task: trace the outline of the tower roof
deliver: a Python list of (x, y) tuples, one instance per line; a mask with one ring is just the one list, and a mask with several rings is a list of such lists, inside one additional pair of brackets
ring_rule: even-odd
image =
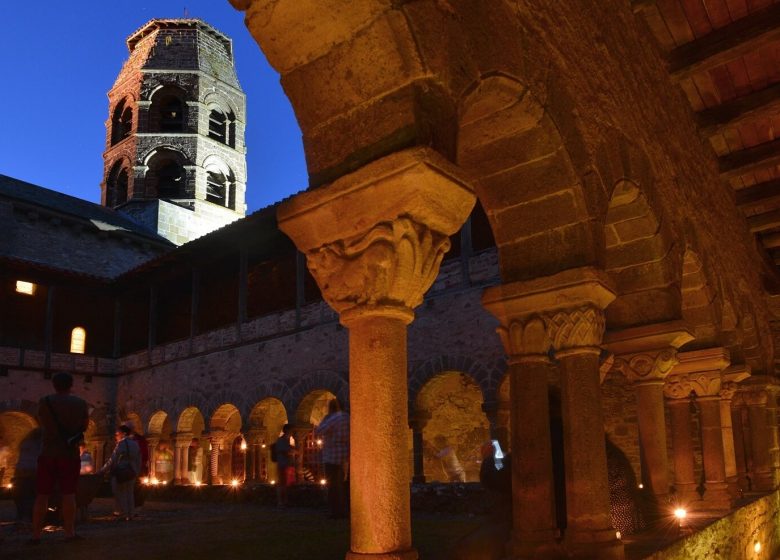
[(180, 19), (153, 19), (142, 26), (128, 37), (127, 44), (129, 51), (132, 52), (139, 41), (150, 34), (158, 30), (165, 29), (189, 29), (196, 28), (209, 34), (224, 45), (231, 58), (232, 58), (232, 40), (226, 35), (202, 20), (194, 18), (182, 18)]

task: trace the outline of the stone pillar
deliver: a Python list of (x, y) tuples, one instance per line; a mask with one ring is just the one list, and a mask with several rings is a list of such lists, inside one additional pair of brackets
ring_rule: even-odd
[(624, 375), (633, 385), (636, 397), (640, 444), (646, 472), (642, 472), (642, 482), (651, 492), (659, 506), (668, 503), (670, 486), (668, 475), (669, 470), (663, 390), (665, 378), (677, 363), (677, 348), (694, 338), (681, 320), (626, 329), (605, 335), (605, 347), (616, 355), (613, 367)]
[(674, 505), (687, 507), (691, 503), (699, 499), (696, 489), (693, 441), (691, 435), (692, 428), (691, 424), (690, 403), (689, 395), (670, 395), (665, 386), (665, 393), (669, 399), (667, 403), (669, 408), (672, 440), (674, 474), (675, 478), (675, 485)]
[(149, 454), (149, 478), (151, 479), (156, 477), (156, 472), (155, 459), (157, 447), (159, 445), (160, 437), (147, 437), (148, 448)]
[(774, 490), (778, 487), (777, 443), (777, 428), (775, 394), (777, 388), (767, 376), (754, 376), (749, 381), (743, 384), (743, 398), (747, 406), (750, 429), (752, 466), (750, 470), (751, 490), (761, 492), (769, 492)]
[(498, 330), (508, 357), (508, 372), (510, 387), (511, 448), (520, 451), (512, 454), (512, 492), (514, 516), (511, 540), (508, 547), (511, 558), (534, 558), (554, 552), (558, 547), (556, 540), (559, 536), (556, 520), (555, 498), (549, 414), (548, 369), (554, 367), (549, 357), (551, 342), (545, 320), (541, 316), (528, 314), (529, 302), (525, 302), (521, 291), (512, 288), (523, 287), (517, 284), (487, 288), (483, 297), (483, 306), (498, 318), (501, 324)]
[(516, 505), (511, 552), (519, 558), (534, 558), (553, 546), (555, 534), (551, 443), (550, 439), (547, 380), (550, 375), (549, 348), (553, 349), (560, 365), (562, 419), (563, 423), (566, 488), (567, 526), (564, 540), (567, 556), (577, 558), (624, 558), (623, 547), (611, 525), (609, 492), (599, 369), (600, 346), (605, 324), (603, 310), (615, 297), (605, 273), (596, 269), (588, 267), (564, 271), (553, 276), (487, 289), (482, 304), (501, 320), (500, 332), (509, 357), (510, 391), (512, 407), (513, 490)]
[(720, 394), (720, 414), (724, 455), (726, 479), (731, 497), (735, 499), (739, 497), (741, 493), (738, 475), (736, 452), (737, 448), (732, 415), (732, 404), (733, 398), (738, 388), (738, 383), (750, 376), (750, 366), (730, 366), (722, 374), (723, 379)]
[(223, 480), (219, 473), (219, 456), (224, 440), (224, 434), (213, 434), (209, 434), (209, 439), (211, 447), (209, 461), (209, 469), (211, 484), (216, 485), (223, 484)]
[(705, 490), (703, 499), (689, 504), (696, 509), (722, 513), (729, 510), (733, 504), (726, 481), (725, 462), (720, 406), (720, 394), (722, 383), (722, 371), (729, 365), (730, 357), (727, 349), (720, 348), (709, 349), (678, 353), (678, 361), (667, 381), (667, 395), (676, 396), (683, 399), (692, 392), (697, 396), (700, 412), (701, 441), (705, 479)]
[[(313, 426), (307, 423), (305, 424), (299, 424), (295, 425), (291, 428), (291, 432), (295, 441), (294, 466), (295, 466), (296, 480), (299, 483), (304, 481), (304, 474), (303, 470), (304, 466), (305, 437), (313, 431)], [(349, 439), (352, 439), (351, 434)]]
[(424, 456), (423, 452), (424, 448), (423, 431), (427, 423), (430, 419), (430, 413), (423, 411), (415, 411), (413, 415), (409, 420), (409, 426), (412, 431), (413, 439), (413, 460), (414, 470), (412, 480), (415, 483), (425, 483), (426, 479), (424, 471)]
[(189, 480), (187, 474), (188, 451), (192, 437), (192, 433), (181, 433), (175, 435), (174, 442), (175, 447), (174, 462), (174, 483), (180, 485), (189, 485)]
[(743, 412), (746, 412), (746, 405), (742, 395), (739, 391), (734, 394), (731, 404), (732, 430), (734, 441), (737, 486), (741, 494), (750, 490), (750, 481), (748, 477), (747, 451), (745, 443), (745, 433), (743, 417)]
[(436, 278), (442, 258), (449, 247), (449, 236), (455, 233), (470, 214), (475, 198), (472, 189), (457, 178), (460, 170), (429, 148), (413, 148), (381, 158), (323, 187), (308, 191), (281, 204), (278, 211), (279, 228), (291, 237), (300, 251), (306, 255), (307, 264), (329, 305), (339, 313), (341, 322), (349, 331), (351, 442), (350, 470), (351, 498), (351, 546), (346, 558), (394, 560), (418, 558), (411, 539), (407, 412), (407, 326), (413, 319), (413, 309), (421, 303), (424, 294)]
[(105, 451), (106, 445), (109, 440), (109, 435), (97, 435), (92, 438), (95, 448), (94, 461), (96, 469), (100, 468), (106, 461), (107, 459)]

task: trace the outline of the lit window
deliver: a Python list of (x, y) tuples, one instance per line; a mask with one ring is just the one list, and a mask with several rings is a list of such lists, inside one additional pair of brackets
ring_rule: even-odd
[(36, 287), (34, 283), (18, 280), (16, 282), (16, 292), (23, 294), (30, 295), (34, 295)]
[(72, 353), (84, 354), (85, 352), (86, 330), (80, 327), (77, 327), (72, 330), (71, 338), (70, 351)]

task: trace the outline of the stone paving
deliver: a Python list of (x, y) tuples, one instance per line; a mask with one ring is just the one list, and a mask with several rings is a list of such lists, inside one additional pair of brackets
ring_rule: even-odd
[[(61, 528), (49, 527), (39, 546), (26, 545), (31, 525), (13, 522), (15, 514), (13, 503), (9, 500), (0, 501), (0, 556), (3, 560), (22, 559), (47, 559), (66, 560), (101, 558), (112, 560), (177, 560), (253, 558), (283, 560), (313, 559), (324, 560), (342, 560), (348, 547), (349, 532), (347, 520), (330, 520), (323, 510), (308, 508), (292, 508), (283, 510), (251, 503), (177, 502), (148, 501), (136, 520), (129, 522), (115, 520), (112, 515), (113, 499), (97, 498), (90, 507), (90, 522), (79, 525), (77, 532), (85, 538), (81, 541), (66, 543)], [(446, 551), (461, 535), (466, 534), (483, 521), (479, 516), (455, 515), (415, 514), (413, 524), (415, 539), (422, 560), (443, 560), (451, 556)]]

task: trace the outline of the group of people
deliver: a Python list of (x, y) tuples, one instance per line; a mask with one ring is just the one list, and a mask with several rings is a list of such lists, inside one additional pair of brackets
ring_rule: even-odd
[[(322, 440), (322, 457), (328, 494), (328, 501), (331, 518), (346, 518), (348, 510), (349, 442), (349, 415), (341, 409), (336, 399), (329, 401), (328, 413), (314, 431), (314, 437)], [(290, 424), (285, 424), (279, 437), (273, 445), (272, 458), (277, 464), (278, 473), (277, 494), (277, 505), (282, 508), (288, 506), (288, 488), (295, 483), (295, 474), (294, 459), (296, 452)]]
[[(38, 416), (41, 427), (41, 447), (37, 462), (35, 485), (36, 496), (33, 507), (32, 518), (33, 523), (31, 544), (39, 544), (51, 496), (57, 488), (61, 496), (61, 512), (66, 541), (80, 539), (75, 530), (76, 496), (79, 474), (91, 474), (95, 470), (92, 457), (84, 446), (83, 435), (87, 428), (89, 413), (86, 401), (71, 394), (74, 379), (68, 373), (57, 373), (51, 377), (55, 393), (42, 398), (39, 403)], [(132, 519), (136, 500), (143, 501), (137, 479), (145, 475), (148, 462), (148, 446), (144, 437), (136, 432), (130, 422), (120, 425), (116, 432), (117, 444), (111, 456), (96, 474), (110, 474), (112, 490), (117, 501), (117, 510), (115, 514), (126, 520)]]

